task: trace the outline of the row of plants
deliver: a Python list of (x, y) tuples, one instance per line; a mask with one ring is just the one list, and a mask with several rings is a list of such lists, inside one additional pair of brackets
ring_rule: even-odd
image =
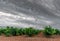
[(4, 34), (6, 36), (15, 36), (22, 35), (26, 35), (32, 37), (30, 36), (37, 35), (40, 31), (40, 30), (32, 28), (33, 27), (25, 28), (16, 28), (7, 26), (6, 28), (0, 28), (0, 35)]
[(22, 35), (26, 35), (30, 37), (36, 35), (37, 35), (41, 32), (46, 36), (56, 35), (60, 35), (60, 30), (54, 28), (50, 26), (45, 26), (43, 30), (34, 29), (33, 27), (25, 28), (16, 28), (7, 26), (6, 28), (0, 28), (0, 35), (4, 34), (6, 36), (17, 36)]

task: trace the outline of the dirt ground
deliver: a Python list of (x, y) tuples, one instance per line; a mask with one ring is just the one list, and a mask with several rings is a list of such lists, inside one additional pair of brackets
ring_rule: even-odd
[(0, 41), (60, 41), (60, 36), (58, 34), (57, 36), (55, 35), (50, 38), (45, 37), (44, 35), (40, 33), (41, 34), (39, 34), (36, 36), (31, 37), (23, 36), (14, 36), (8, 37), (4, 36), (0, 36)]

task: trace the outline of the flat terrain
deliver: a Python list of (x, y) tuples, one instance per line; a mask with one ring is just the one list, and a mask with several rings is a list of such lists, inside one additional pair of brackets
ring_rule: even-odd
[(52, 38), (47, 38), (42, 35), (38, 35), (38, 36), (31, 37), (21, 36), (14, 36), (8, 37), (4, 36), (0, 36), (0, 41), (60, 41), (60, 36), (55, 36)]
[(13, 37), (5, 37), (1, 36), (0, 39), (0, 41), (60, 41), (60, 38), (46, 38), (34, 37), (30, 38), (32, 37), (23, 37), (19, 36)]

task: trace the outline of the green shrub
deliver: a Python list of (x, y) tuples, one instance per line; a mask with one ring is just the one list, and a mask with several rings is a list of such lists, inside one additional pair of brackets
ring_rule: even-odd
[(0, 36), (2, 33), (2, 28), (0, 28)]
[(33, 34), (33, 28), (25, 28), (25, 34), (31, 37)]
[(54, 34), (59, 35), (60, 35), (60, 31), (57, 29), (55, 29), (56, 33)]
[(5, 29), (1, 28), (1, 31), (3, 35), (5, 30)]
[(41, 30), (34, 29), (31, 27), (27, 28), (26, 27), (24, 31), (25, 35), (31, 36), (30, 37), (34, 35), (37, 35), (40, 31)]
[(18, 32), (20, 36), (21, 35), (24, 35), (24, 29), (22, 28), (20, 28)]
[(41, 31), (42, 30), (33, 29), (33, 34), (36, 35), (40, 33)]
[(17, 32), (17, 28), (15, 28), (11, 27), (10, 31), (11, 29), (11, 35), (16, 36), (17, 35), (16, 32)]
[(3, 31), (6, 36), (10, 36), (11, 34), (10, 28), (7, 26), (6, 29), (3, 30)]
[(17, 28), (13, 28), (12, 33), (13, 36), (18, 36), (19, 34), (19, 29)]
[(46, 26), (44, 30), (44, 34), (50, 36), (51, 35), (55, 35), (56, 34), (56, 30), (54, 29), (50, 26)]

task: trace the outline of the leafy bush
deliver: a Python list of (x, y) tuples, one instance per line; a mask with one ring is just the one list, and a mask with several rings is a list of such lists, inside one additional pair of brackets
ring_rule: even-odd
[(14, 28), (12, 32), (13, 32), (13, 36), (15, 36), (19, 35), (19, 29), (18, 28)]
[(0, 36), (2, 33), (2, 28), (0, 28)]
[(30, 36), (36, 35), (41, 31), (39, 30), (34, 29), (31, 27), (29, 28), (25, 28), (24, 33), (29, 36), (32, 37)]
[(10, 36), (11, 34), (10, 28), (7, 26), (7, 28), (3, 30), (3, 31), (6, 36)]
[(42, 30), (33, 29), (33, 34), (36, 35), (40, 33), (41, 31)]
[(18, 30), (18, 28), (15, 28), (11, 27), (10, 31), (11, 29), (11, 35), (15, 36), (19, 35)]
[(32, 36), (33, 32), (32, 28), (25, 28), (24, 30), (24, 34), (30, 36)]
[(24, 29), (22, 28), (20, 28), (18, 32), (20, 36), (21, 35), (24, 35)]
[(46, 26), (44, 30), (44, 34), (47, 35), (55, 35), (56, 34), (56, 30), (54, 29), (50, 26)]
[(60, 35), (60, 31), (57, 29), (55, 29), (56, 33), (54, 34), (59, 35)]

